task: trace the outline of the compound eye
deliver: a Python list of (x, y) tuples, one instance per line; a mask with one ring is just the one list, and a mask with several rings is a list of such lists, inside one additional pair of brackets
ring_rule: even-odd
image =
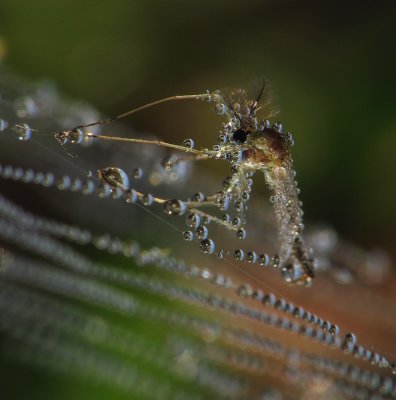
[(233, 140), (236, 142), (241, 144), (246, 142), (248, 134), (245, 130), (241, 129), (237, 129), (233, 134)]

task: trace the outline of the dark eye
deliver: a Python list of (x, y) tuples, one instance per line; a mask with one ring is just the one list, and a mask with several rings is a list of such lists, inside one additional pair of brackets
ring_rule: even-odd
[(247, 138), (248, 134), (245, 130), (241, 129), (239, 129), (233, 133), (233, 140), (238, 143), (245, 143)]

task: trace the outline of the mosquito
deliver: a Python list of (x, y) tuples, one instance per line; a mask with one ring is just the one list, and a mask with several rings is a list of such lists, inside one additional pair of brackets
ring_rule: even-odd
[[(155, 145), (179, 151), (181, 155), (167, 159), (169, 169), (180, 162), (214, 159), (229, 162), (231, 166), (231, 175), (224, 180), (222, 190), (209, 196), (198, 193), (186, 201), (175, 199), (164, 199), (145, 195), (130, 188), (124, 172), (116, 167), (108, 167), (98, 171), (100, 183), (107, 187), (117, 196), (125, 195), (131, 203), (137, 198), (145, 196), (144, 205), (160, 204), (168, 215), (181, 215), (187, 213), (186, 223), (194, 231), (184, 231), (183, 236), (186, 240), (199, 239), (201, 251), (208, 254), (215, 253), (221, 259), (225, 251), (216, 249), (215, 241), (208, 237), (207, 221), (212, 221), (236, 232), (238, 238), (243, 239), (247, 236), (245, 231), (247, 207), (253, 183), (252, 176), (258, 172), (262, 173), (271, 192), (270, 200), (276, 216), (279, 251), (271, 260), (273, 266), (281, 268), (286, 282), (309, 285), (314, 277), (314, 261), (311, 250), (305, 246), (303, 236), (303, 213), (290, 150), (294, 143), (292, 134), (284, 131), (281, 122), (270, 123), (269, 120), (274, 114), (273, 110), (269, 110), (269, 98), (265, 95), (266, 85), (264, 81), (257, 96), (253, 98), (245, 89), (237, 89), (226, 92), (217, 91), (186, 95), (177, 95), (157, 100), (113, 117), (77, 126), (70, 130), (56, 133), (55, 138), (63, 147), (68, 143), (80, 143), (86, 138), (117, 142)], [(180, 145), (155, 140), (110, 136), (85, 131), (91, 127), (113, 123), (150, 107), (163, 103), (178, 100), (205, 100), (213, 104), (215, 111), (226, 119), (218, 138), (218, 143), (211, 148), (196, 148), (193, 139), (187, 139)], [(233, 253), (234, 258), (239, 261), (258, 262), (263, 265), (269, 263), (268, 256), (251, 251), (247, 252), (237, 248)], [(220, 218), (205, 211), (205, 207), (213, 206), (225, 212), (231, 207), (234, 215), (226, 214)], [(263, 116), (259, 116), (259, 110)]]

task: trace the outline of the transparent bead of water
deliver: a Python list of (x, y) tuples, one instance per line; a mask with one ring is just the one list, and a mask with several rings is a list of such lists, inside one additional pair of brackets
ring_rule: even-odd
[(280, 259), (278, 255), (276, 254), (272, 257), (271, 261), (271, 265), (275, 268), (279, 267), (280, 261)]
[(94, 192), (95, 188), (95, 183), (93, 181), (89, 180), (88, 180), (83, 183), (82, 192), (84, 194), (90, 194)]
[(138, 195), (136, 191), (137, 190), (132, 189), (128, 189), (125, 193), (125, 201), (128, 203), (136, 203), (138, 199)]
[(68, 136), (67, 134), (70, 143), (75, 144), (80, 144), (83, 142), (84, 138), (84, 132), (79, 128), (75, 129), (74, 129), (68, 132)]
[(345, 342), (350, 343), (354, 345), (357, 343), (357, 338), (355, 334), (351, 333), (346, 333), (344, 339)]
[(191, 231), (184, 231), (183, 234), (183, 239), (187, 241), (192, 241), (194, 238), (194, 233)]
[(187, 208), (185, 203), (183, 201), (176, 199), (172, 199), (165, 201), (163, 204), (163, 209), (166, 214), (171, 215), (180, 215), (184, 214)]
[(282, 123), (278, 121), (279, 122), (275, 122), (272, 127), (276, 132), (281, 133), (283, 129), (283, 127)]
[(231, 219), (230, 215), (228, 214), (224, 214), (222, 217), (222, 221), (226, 223), (230, 223)]
[(3, 130), (7, 129), (8, 125), (8, 122), (6, 120), (2, 119), (0, 119), (0, 132), (5, 131)]
[(141, 179), (143, 176), (143, 169), (141, 168), (135, 168), (132, 173), (133, 178), (136, 179)]
[(244, 259), (245, 255), (243, 250), (242, 249), (238, 249), (234, 251), (233, 255), (236, 260), (241, 261)]
[(249, 250), (246, 255), (246, 259), (249, 263), (253, 263), (257, 262), (257, 260), (258, 258), (256, 253), (254, 252), (250, 252)]
[(31, 129), (28, 124), (24, 123), (23, 124), (15, 126), (16, 132), (19, 134), (18, 139), (22, 141), (28, 141), (31, 137), (32, 133)]
[(200, 225), (201, 219), (199, 215), (195, 213), (191, 213), (187, 215), (186, 220), (186, 225), (191, 228), (196, 228)]
[(241, 219), (238, 217), (234, 217), (232, 221), (232, 225), (235, 226), (239, 226), (241, 223)]
[(102, 169), (98, 171), (99, 173), (99, 179), (111, 187), (115, 188), (119, 188), (126, 191), (129, 187), (129, 181), (128, 177), (124, 171), (119, 168), (115, 167), (108, 167)]
[(225, 250), (221, 249), (217, 252), (217, 256), (219, 259), (223, 259), (224, 257), (224, 251)]
[(226, 104), (221, 103), (217, 103), (215, 106), (215, 112), (219, 115), (224, 115), (226, 113), (227, 109), (228, 108), (224, 105)]
[(206, 254), (211, 254), (214, 252), (215, 248), (215, 244), (213, 240), (211, 239), (205, 239), (201, 241), (200, 246), (201, 251)]
[(239, 228), (236, 234), (237, 238), (242, 240), (245, 239), (246, 239), (247, 233), (245, 229), (243, 228), (240, 229)]
[(69, 189), (72, 183), (72, 181), (70, 177), (68, 176), (64, 176), (59, 180), (57, 185), (59, 190), (64, 190)]
[(196, 193), (192, 196), (192, 200), (195, 202), (201, 202), (205, 200), (205, 196), (202, 192), (198, 192)]
[(259, 257), (259, 264), (262, 266), (267, 266), (269, 265), (271, 260), (269, 256), (270, 255), (264, 254), (260, 254)]
[(145, 206), (151, 206), (154, 202), (154, 197), (150, 194), (143, 194), (140, 199), (142, 204)]
[(208, 236), (208, 230), (205, 226), (201, 226), (196, 229), (196, 235), (198, 239), (206, 239)]
[(193, 139), (189, 138), (188, 138), (184, 140), (182, 144), (183, 144), (183, 146), (187, 148), (192, 149), (195, 147), (195, 143)]

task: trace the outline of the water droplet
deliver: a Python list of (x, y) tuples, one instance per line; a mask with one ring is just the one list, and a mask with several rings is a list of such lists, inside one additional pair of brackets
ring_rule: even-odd
[(267, 293), (269, 294), (265, 294), (262, 301), (265, 306), (269, 307), (273, 307), (275, 305), (276, 299), (275, 295), (272, 293)]
[(174, 164), (171, 156), (167, 156), (162, 160), (161, 164), (165, 171), (170, 172), (172, 169)]
[(247, 284), (241, 284), (237, 289), (237, 293), (239, 296), (244, 298), (252, 296), (253, 292), (253, 290), (251, 286)]
[(183, 141), (183, 146), (187, 148), (193, 149), (195, 147), (195, 143), (193, 139), (188, 138)]
[(84, 194), (90, 194), (94, 192), (95, 188), (95, 183), (93, 181), (89, 180), (83, 183), (82, 192)]
[(231, 219), (230, 215), (228, 214), (224, 214), (222, 217), (222, 221), (226, 223), (230, 223)]
[(276, 309), (283, 311), (285, 311), (286, 307), (286, 303), (287, 304), (285, 300), (283, 299), (277, 299), (274, 305)]
[(143, 194), (140, 199), (142, 204), (145, 206), (151, 206), (154, 202), (154, 197), (150, 194)]
[(8, 122), (6, 120), (2, 119), (0, 119), (0, 132), (5, 131), (3, 130), (7, 129), (8, 125)]
[(232, 225), (235, 226), (239, 226), (241, 223), (241, 219), (238, 217), (234, 217), (232, 221)]
[(239, 228), (236, 234), (237, 238), (240, 239), (246, 239), (247, 233), (245, 229), (243, 228), (240, 229)]
[(72, 191), (77, 192), (81, 190), (82, 188), (82, 183), (80, 179), (79, 178), (75, 178), (72, 183), (70, 189)]
[(183, 234), (183, 239), (187, 241), (192, 241), (194, 239), (194, 235), (192, 231), (184, 231)]
[(200, 225), (201, 219), (199, 215), (195, 213), (191, 213), (187, 215), (186, 220), (186, 225), (191, 228), (196, 228)]
[(84, 138), (84, 133), (81, 129), (77, 128), (79, 129), (74, 129), (68, 132), (67, 133), (68, 138), (70, 143), (75, 144), (79, 144), (83, 142)]
[(279, 267), (280, 261), (280, 259), (278, 255), (276, 254), (272, 257), (271, 262), (272, 267), (276, 268)]
[(184, 214), (187, 208), (185, 203), (183, 201), (176, 199), (172, 199), (165, 201), (163, 204), (163, 209), (166, 214), (171, 215), (180, 215)]
[(357, 343), (357, 338), (355, 334), (351, 333), (346, 333), (344, 339), (345, 342), (350, 343), (354, 345)]
[(143, 176), (143, 169), (141, 168), (135, 168), (132, 173), (133, 178), (136, 179), (141, 179)]
[(32, 133), (31, 129), (28, 124), (24, 123), (20, 125), (15, 125), (15, 129), (19, 136), (18, 137), (19, 140), (24, 141), (28, 141), (31, 137)]
[(337, 336), (338, 335), (340, 330), (338, 326), (339, 325), (331, 324), (329, 329), (329, 333), (334, 336)]
[(112, 188), (119, 188), (124, 191), (128, 189), (129, 185), (129, 181), (128, 177), (124, 171), (119, 168), (115, 167), (108, 167), (102, 169), (98, 171), (99, 176), (99, 180), (103, 183), (108, 185)]
[(72, 183), (72, 181), (70, 177), (68, 176), (64, 176), (58, 181), (57, 186), (59, 190), (65, 190), (69, 189)]
[(193, 201), (197, 202), (201, 202), (205, 200), (205, 196), (202, 192), (198, 192), (193, 195)]
[(254, 252), (247, 252), (246, 256), (246, 260), (250, 263), (254, 263), (258, 261), (257, 260), (258, 258), (256, 253)]
[(238, 249), (234, 251), (233, 255), (236, 260), (241, 261), (244, 259), (245, 255), (243, 250), (242, 249)]
[(276, 132), (281, 133), (283, 129), (283, 127), (282, 122), (281, 124), (278, 120), (278, 122), (275, 122), (272, 127)]
[(127, 189), (125, 193), (125, 201), (128, 203), (136, 203), (138, 199), (138, 195), (136, 191), (137, 190), (131, 189)]
[(206, 254), (211, 254), (214, 252), (215, 248), (215, 244), (213, 240), (211, 239), (205, 239), (201, 241), (200, 246), (201, 251)]
[(215, 112), (219, 115), (224, 115), (226, 113), (227, 109), (228, 108), (224, 105), (226, 104), (221, 103), (217, 103), (215, 106)]
[(270, 259), (269, 255), (265, 254), (260, 254), (259, 257), (259, 264), (263, 266), (268, 266), (270, 263)]
[(198, 239), (206, 239), (208, 236), (208, 230), (205, 226), (201, 226), (196, 229), (196, 235)]
[(224, 257), (224, 251), (225, 250), (221, 249), (217, 252), (217, 256), (219, 259), (223, 259)]

